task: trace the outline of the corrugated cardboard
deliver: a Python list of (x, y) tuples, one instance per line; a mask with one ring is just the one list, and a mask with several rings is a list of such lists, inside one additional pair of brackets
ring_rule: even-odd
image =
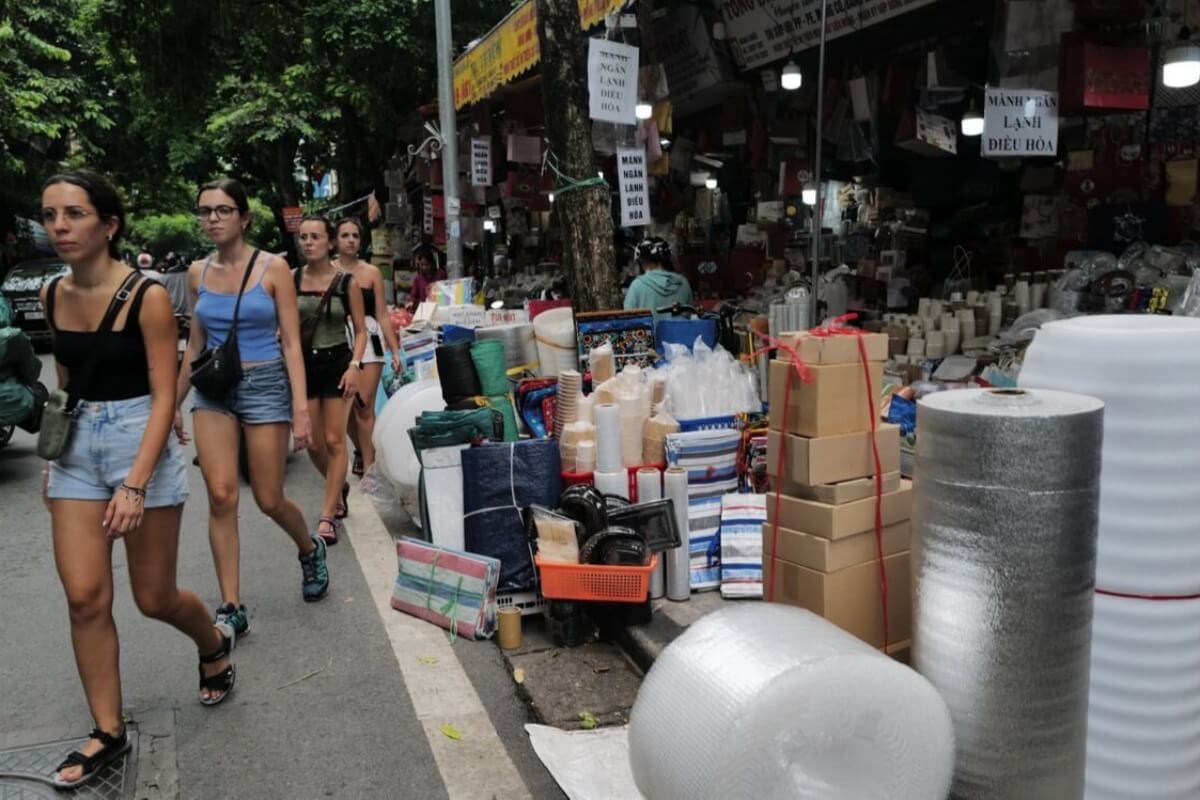
[[(809, 486), (792, 481), (785, 478), (782, 483), (782, 491), (785, 495), (837, 505), (852, 502), (874, 496), (876, 491), (875, 478), (869, 477), (844, 482)], [(883, 493), (886, 494), (900, 490), (901, 473), (897, 471), (883, 475)]]
[[(788, 432), (814, 438), (867, 431), (871, 428), (867, 384), (863, 366), (858, 363), (808, 367), (814, 379), (809, 383), (802, 382), (790, 363), (775, 359), (770, 364), (770, 429), (784, 430), (784, 398), (790, 380), (790, 407), (786, 412)], [(869, 362), (867, 369), (873, 394), (880, 392), (882, 387), (882, 361)], [(877, 400), (873, 405), (878, 410)]]
[[(826, 574), (775, 558), (764, 558), (764, 574), (767, 597), (774, 601), (809, 609), (876, 648), (883, 648), (884, 642), (879, 564), (868, 562), (830, 574)], [(901, 642), (912, 638), (912, 623), (910, 579), (910, 552), (903, 552), (884, 559), (888, 589), (888, 641)]]
[[(783, 527), (833, 540), (843, 539), (861, 533), (874, 530), (876, 498), (872, 497), (839, 505), (783, 496), (779, 504), (779, 523)], [(882, 525), (889, 526), (910, 519), (912, 504), (912, 481), (902, 480), (900, 490), (884, 495), (881, 503)], [(776, 508), (775, 493), (769, 493), (767, 501), (768, 522), (774, 523)]]
[(907, 666), (911, 666), (911, 656), (912, 644), (911, 640), (904, 641), (889, 645), (886, 650), (887, 655), (899, 662)]
[[(808, 365), (861, 364), (862, 356), (860, 352), (858, 340), (861, 336), (848, 334), (825, 336), (814, 335), (810, 330), (799, 332), (786, 332), (779, 335), (779, 341), (795, 350), (802, 361)], [(885, 361), (888, 357), (888, 336), (883, 334), (863, 333), (861, 337), (867, 361)], [(791, 356), (787, 351), (780, 349), (777, 354), (778, 359), (790, 362)]]
[[(877, 559), (877, 547), (874, 532), (867, 532), (836, 541), (780, 527), (777, 532), (772, 524), (763, 524), (763, 559), (774, 557), (824, 573), (831, 573)], [(911, 546), (911, 524), (907, 520), (885, 528), (882, 537), (884, 558), (910, 550)]]
[[(793, 482), (809, 486), (838, 483), (874, 475), (875, 465), (869, 432), (814, 438), (808, 438), (787, 434), (786, 462), (783, 476)], [(883, 473), (890, 473), (899, 471), (899, 426), (881, 423), (875, 435)], [(768, 437), (767, 472), (773, 477), (778, 477), (780, 450), (785, 434), (771, 430)]]

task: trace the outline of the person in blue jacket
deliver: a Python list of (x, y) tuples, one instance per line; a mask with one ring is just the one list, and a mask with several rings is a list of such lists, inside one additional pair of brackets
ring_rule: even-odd
[(651, 309), (658, 317), (657, 310), (674, 304), (689, 305), (693, 302), (693, 293), (686, 277), (672, 270), (672, 254), (669, 244), (663, 238), (655, 237), (641, 241), (634, 250), (639, 265), (645, 271), (633, 281), (625, 295), (624, 309)]

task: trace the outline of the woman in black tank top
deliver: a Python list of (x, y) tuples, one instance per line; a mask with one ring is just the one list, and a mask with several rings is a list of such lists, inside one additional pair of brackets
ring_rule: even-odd
[[(62, 789), (82, 785), (130, 747), (122, 718), (118, 635), (113, 618), (112, 544), (124, 539), (134, 600), (142, 613), (172, 625), (195, 641), (200, 654), (200, 699), (207, 705), (216, 705), (232, 690), (235, 674), (229, 658), (233, 629), (212, 625), (210, 612), (193, 592), (178, 589), (175, 580), (180, 521), (187, 492), (186, 469), (178, 444), (170, 436), (174, 405), (177, 336), (171, 299), (162, 286), (138, 277), (116, 258), (116, 242), (125, 227), (123, 207), (111, 183), (95, 173), (81, 171), (52, 176), (43, 187), (41, 219), (53, 247), (72, 272), (42, 291), (54, 343), (59, 383), (78, 404), (68, 445), (62, 455), (47, 467), (45, 495), (52, 522), (55, 560), (68, 602), (75, 659), (96, 727), (87, 742), (60, 765), (53, 779)], [(111, 303), (119, 309), (108, 334), (96, 332)]]
[(370, 338), (383, 340), (369, 345), (358, 387), (360, 402), (356, 402), (347, 426), (348, 432), (355, 449), (352, 471), (360, 477), (375, 462), (375, 453), (372, 440), (375, 423), (375, 398), (387, 356), (380, 352), (376, 358), (370, 357), (370, 348), (385, 345), (390, 355), (393, 372), (400, 372), (400, 351), (398, 339), (390, 318), (382, 272), (375, 266), (359, 259), (362, 231), (359, 221), (353, 218), (345, 218), (336, 222), (336, 266), (353, 277), (362, 289), (366, 316), (375, 320), (380, 334)]

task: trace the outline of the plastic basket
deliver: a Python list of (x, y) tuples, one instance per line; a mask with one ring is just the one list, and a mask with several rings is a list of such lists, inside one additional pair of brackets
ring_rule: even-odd
[(561, 472), (560, 475), (564, 490), (570, 486), (583, 484), (584, 485), (594, 485), (594, 472), (588, 472), (581, 473), (571, 472)]
[(738, 427), (737, 417), (733, 415), (720, 416), (703, 418), (683, 419), (678, 420), (681, 432), (690, 432), (708, 430), (724, 430)]
[(647, 566), (616, 566), (543, 562), (537, 554), (534, 559), (541, 576), (541, 592), (546, 599), (561, 600), (629, 603), (641, 603), (647, 599), (651, 574), (658, 565), (658, 556), (654, 555)]
[(522, 616), (528, 616), (544, 614), (548, 604), (546, 600), (538, 592), (522, 591), (497, 592), (497, 608), (516, 607), (521, 611)]

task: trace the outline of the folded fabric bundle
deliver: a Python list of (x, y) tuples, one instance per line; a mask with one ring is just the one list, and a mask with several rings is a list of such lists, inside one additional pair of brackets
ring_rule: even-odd
[(763, 597), (762, 532), (767, 516), (765, 494), (729, 494), (722, 498), (720, 541), (721, 555), (720, 565), (721, 575), (721, 596), (728, 599), (743, 598), (759, 598)]
[(501, 565), (496, 559), (437, 546), (407, 537), (402, 537), (396, 542), (399, 568), (391, 602), (393, 608), (436, 624), (452, 633), (474, 639), (488, 638), (495, 632), (497, 613), (497, 583)]
[(472, 410), (423, 412), (417, 419), (415, 424), (408, 432), (417, 453), (430, 448), (472, 443), (478, 440), (501, 440), (504, 433), (502, 418), (493, 409), (476, 407)]
[(721, 584), (721, 546), (720, 539), (723, 495), (737, 492), (737, 457), (741, 436), (737, 430), (719, 430), (669, 434), (666, 439), (666, 456), (669, 464), (688, 471), (690, 584), (693, 591), (716, 590)]
[(527, 590), (537, 583), (522, 510), (532, 505), (553, 507), (557, 505), (561, 491), (561, 466), (557, 441), (538, 439), (499, 444), (487, 444), (462, 452), (466, 550), (500, 559), (501, 565), (500, 588), (504, 590)]

